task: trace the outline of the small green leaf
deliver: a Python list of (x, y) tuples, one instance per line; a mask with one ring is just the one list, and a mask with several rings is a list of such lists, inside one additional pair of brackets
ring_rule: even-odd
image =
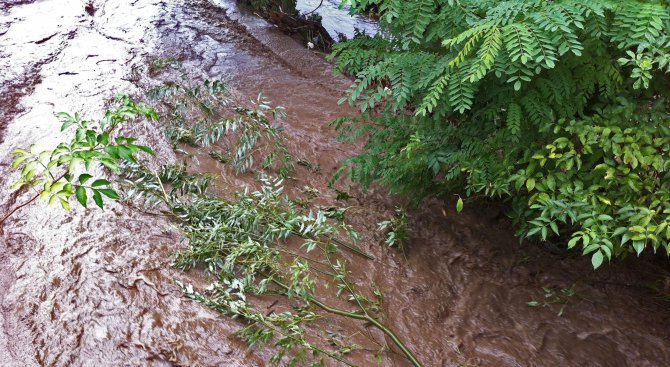
[(93, 177), (92, 175), (85, 173), (83, 174), (81, 174), (78, 179), (80, 184), (83, 184), (88, 180)]
[(151, 155), (155, 155), (155, 153), (150, 147), (141, 145), (136, 145), (135, 147)]
[(611, 249), (609, 247), (605, 246), (601, 246), (601, 250), (605, 253), (609, 261), (610, 260), (611, 262), (612, 254)]
[(606, 214), (599, 214), (597, 218), (602, 221), (610, 221), (614, 218)]
[(101, 144), (106, 145), (109, 143), (109, 133), (105, 132), (103, 133), (98, 135), (96, 139), (97, 142)]
[[(586, 246), (583, 251), (583, 255), (585, 255), (590, 253), (594, 251), (599, 248), (599, 245), (595, 244), (591, 244), (591, 245)], [(584, 245), (586, 245), (585, 243)]]
[(464, 204), (463, 199), (459, 197), (458, 201), (457, 199), (456, 208), (457, 212), (459, 212), (459, 213), (463, 210)]
[(119, 171), (119, 167), (117, 163), (112, 160), (108, 159), (104, 159), (99, 162), (101, 163), (112, 171), (116, 172)]
[(76, 191), (76, 197), (79, 202), (82, 206), (86, 208), (87, 206), (87, 200), (86, 189), (82, 186), (77, 186)]
[(110, 198), (114, 200), (120, 199), (119, 198), (119, 196), (117, 192), (111, 189), (99, 189), (98, 191)]
[(617, 237), (621, 235), (627, 231), (627, 228), (625, 227), (619, 227), (612, 233), (612, 237)]
[(31, 153), (27, 150), (22, 148), (16, 148), (10, 153), (13, 155), (28, 155)]
[(93, 190), (93, 199), (96, 204), (96, 205), (102, 209), (104, 208), (103, 205), (103, 200), (101, 195), (99, 191), (97, 190)]
[(574, 247), (581, 238), (582, 237), (573, 237), (568, 243), (568, 249), (570, 249)]
[(601, 265), (603, 261), (603, 256), (602, 252), (598, 251), (592, 255), (592, 259), (591, 259), (594, 269), (596, 269), (601, 266)]
[(529, 192), (532, 191), (535, 187), (535, 183), (536, 185), (535, 179), (531, 178), (529, 178), (526, 182), (526, 187)]
[(552, 191), (555, 190), (556, 186), (556, 184), (555, 180), (553, 176), (548, 176), (546, 180), (547, 187)]
[(58, 199), (58, 196), (54, 194), (55, 195), (51, 195), (48, 201), (48, 205), (50, 206), (54, 204)]
[(119, 156), (123, 159), (124, 159), (133, 163), (137, 163), (137, 162), (133, 156), (133, 149), (129, 148), (128, 146), (120, 145), (118, 148)]
[(110, 185), (110, 181), (103, 179), (98, 179), (93, 182), (91, 186), (94, 187), (109, 185)]
[(62, 198), (59, 198), (60, 203), (63, 209), (67, 211), (70, 211), (70, 205), (68, 201)]
[(108, 146), (103, 150), (108, 153), (110, 157), (114, 159), (118, 159), (119, 158), (119, 154), (118, 147), (116, 146)]
[(22, 163), (30, 157), (29, 155), (22, 155), (24, 156), (19, 156), (13, 160), (13, 161), (10, 168), (15, 169), (21, 165), (21, 163)]

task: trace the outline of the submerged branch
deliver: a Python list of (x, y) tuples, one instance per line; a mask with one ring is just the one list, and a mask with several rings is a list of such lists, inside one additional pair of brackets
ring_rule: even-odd
[[(376, 319), (370, 316), (365, 311), (365, 314), (359, 314), (344, 310), (339, 309), (328, 305), (321, 301), (320, 301), (313, 297), (310, 297), (305, 300), (311, 303), (327, 312), (341, 316), (361, 320), (368, 322), (387, 335), (413, 365), (415, 367), (423, 367), (416, 357), (394, 332)], [(289, 290), (288, 286), (278, 280), (272, 278), (272, 282), (284, 289)]]

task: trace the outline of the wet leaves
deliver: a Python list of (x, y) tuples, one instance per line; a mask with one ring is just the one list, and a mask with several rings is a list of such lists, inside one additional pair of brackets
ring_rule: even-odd
[[(121, 125), (142, 117), (152, 120), (158, 115), (151, 108), (141, 103), (136, 103), (126, 95), (120, 94), (117, 98), (116, 107), (106, 111), (104, 117), (97, 121), (83, 119), (79, 113), (70, 114), (62, 112), (55, 115), (62, 122), (61, 131), (74, 128), (74, 135), (71, 140), (59, 143), (55, 149), (38, 151), (36, 146), (32, 145), (29, 149), (18, 148), (13, 151), (14, 159), (12, 163), (12, 169), (20, 169), (20, 178), (11, 186), (15, 189), (25, 186), (31, 187), (38, 192), (37, 196), (51, 204), (58, 203), (66, 210), (70, 210), (70, 200), (73, 196), (81, 206), (87, 207), (89, 194), (100, 208), (103, 208), (103, 196), (113, 200), (119, 200), (119, 195), (112, 187), (112, 182), (102, 178), (95, 179), (90, 185), (86, 185), (89, 180), (94, 178), (92, 171), (103, 166), (115, 172), (124, 164), (137, 162), (135, 155), (139, 152), (153, 154), (151, 148), (135, 143), (136, 139), (120, 135), (116, 132)], [(86, 170), (75, 178), (75, 172), (80, 172)]]

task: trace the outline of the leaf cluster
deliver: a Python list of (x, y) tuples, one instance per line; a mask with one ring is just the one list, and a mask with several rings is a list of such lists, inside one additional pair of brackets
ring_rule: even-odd
[(250, 107), (232, 106), (225, 85), (220, 81), (206, 81), (201, 84), (184, 84), (168, 83), (150, 90), (147, 95), (157, 103), (156, 107), (166, 125), (167, 136), (175, 144), (186, 144), (211, 148), (210, 155), (218, 161), (231, 162), (237, 174), (260, 168), (265, 170), (275, 168), (280, 176), (288, 177), (294, 169), (293, 159), (285, 143), (285, 134), (279, 122), (285, 115), (283, 107), (279, 106), (273, 108), (270, 102), (260, 94)]
[(378, 230), (386, 233), (384, 241), (389, 247), (397, 247), (402, 249), (404, 242), (409, 238), (408, 223), (408, 216), (406, 211), (400, 208), (396, 208), (394, 217), (378, 223)]
[(668, 156), (670, 148), (670, 117), (661, 101), (651, 108), (639, 110), (636, 105), (622, 101), (622, 105), (611, 107), (592, 117), (576, 120), (562, 120), (547, 126), (546, 144), (535, 144), (515, 166), (518, 170), (508, 177), (512, 185), (526, 197), (520, 217), (530, 219), (520, 227), (524, 236), (539, 234), (543, 240), (553, 233), (558, 236), (561, 228), (570, 228), (571, 232), (568, 249), (581, 244), (583, 254), (591, 256), (594, 267), (600, 266), (603, 261), (633, 251), (638, 255), (648, 248), (655, 252), (660, 249), (670, 254), (670, 207), (667, 200), (670, 188), (670, 160)]
[(20, 171), (20, 177), (12, 184), (12, 188), (28, 187), (35, 191), (39, 198), (51, 204), (59, 203), (65, 210), (70, 210), (70, 199), (74, 197), (82, 206), (87, 207), (90, 198), (102, 209), (104, 197), (114, 200), (119, 199), (119, 194), (112, 188), (112, 184), (108, 179), (94, 177), (93, 171), (102, 168), (106, 168), (113, 172), (119, 172), (122, 164), (137, 164), (136, 154), (142, 152), (153, 154), (151, 148), (136, 143), (137, 139), (120, 135), (118, 130), (122, 124), (131, 122), (141, 117), (151, 120), (157, 119), (157, 113), (147, 105), (135, 102), (126, 95), (122, 94), (117, 96), (115, 108), (107, 110), (103, 118), (99, 120), (86, 120), (78, 113), (72, 114), (61, 112), (56, 115), (62, 123), (61, 131), (74, 130), (72, 138), (68, 141), (59, 143), (55, 149), (41, 151), (35, 144), (26, 149), (17, 147), (12, 153), (15, 157), (12, 163), (12, 168)]
[[(560, 0), (556, 1), (423, 0), (419, 1), (351, 0), (355, 12), (374, 5), (379, 9), (382, 32), (374, 37), (361, 36), (335, 46), (332, 56), (339, 72), (349, 73), (357, 78), (343, 101), (359, 107), (360, 115), (340, 118), (333, 122), (344, 140), (366, 139), (365, 151), (346, 160), (334, 180), (344, 174), (366, 187), (376, 181), (388, 186), (392, 192), (413, 196), (418, 201), (429, 195), (485, 196), (510, 199), (523, 236), (536, 235), (545, 240), (550, 235), (576, 237), (597, 268), (604, 260), (631, 252), (639, 254), (644, 248), (669, 250), (667, 238), (661, 239), (662, 224), (660, 204), (668, 200), (664, 188), (667, 183), (664, 149), (670, 79), (670, 5), (663, 1)], [(606, 139), (583, 135), (606, 129), (616, 140), (615, 147), (605, 147)], [(545, 156), (545, 166), (531, 156)], [(633, 240), (632, 228), (643, 229)], [(597, 198), (608, 198), (610, 205)], [(537, 193), (542, 189), (549, 198)]]
[[(321, 211), (303, 213), (283, 192), (282, 179), (262, 178), (263, 185), (259, 191), (239, 193), (231, 200), (198, 195), (187, 203), (175, 205), (173, 211), (182, 221), (182, 229), (189, 243), (189, 248), (178, 253), (175, 263), (180, 268), (202, 266), (217, 280), (208, 288), (199, 292), (187, 285), (181, 285), (186, 295), (225, 314), (242, 319), (248, 324), (239, 333), (250, 345), (272, 342), (278, 352), (270, 359), (272, 363), (323, 365), (325, 356), (351, 366), (345, 356), (356, 347), (345, 343), (327, 343), (319, 334), (320, 327), (310, 325), (321, 319), (333, 317), (371, 318), (379, 309), (382, 294), (375, 288), (363, 293), (354, 285), (339, 250), (342, 246), (354, 250), (358, 235), (351, 226), (339, 221), (330, 221), (328, 213)], [(290, 302), (281, 309), (268, 313), (265, 307), (253, 300), (281, 296)], [(329, 288), (334, 285), (332, 297), (343, 297), (350, 306), (338, 308), (323, 303)], [(288, 247), (289, 242), (296, 244)]]

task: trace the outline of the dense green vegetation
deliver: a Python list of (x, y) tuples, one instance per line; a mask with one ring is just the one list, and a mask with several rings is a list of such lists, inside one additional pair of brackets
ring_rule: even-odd
[(670, 178), (669, 174), (670, 126), (668, 91), (670, 84), (670, 4), (666, 1), (542, 1), (433, 0), (411, 1), (382, 0), (351, 0), (355, 10), (377, 6), (383, 33), (374, 37), (360, 37), (335, 46), (333, 56), (338, 71), (357, 76), (345, 100), (360, 107), (360, 115), (340, 118), (333, 123), (346, 139), (366, 138), (365, 151), (348, 159), (340, 172), (365, 186), (377, 181), (389, 187), (392, 192), (413, 195), (418, 201), (427, 196), (458, 193), (469, 198), (493, 197), (509, 199), (522, 236), (539, 236), (543, 241), (553, 236), (569, 237), (568, 247), (580, 246), (596, 268), (606, 260), (651, 249), (670, 253)]

